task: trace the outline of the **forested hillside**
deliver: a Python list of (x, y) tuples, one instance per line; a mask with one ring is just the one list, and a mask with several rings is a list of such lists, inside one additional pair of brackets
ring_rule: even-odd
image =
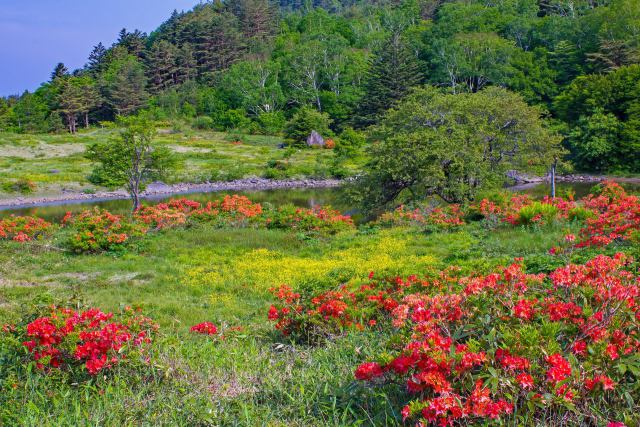
[(100, 43), (90, 52), (85, 68), (70, 71), (61, 63), (56, 66), (49, 80), (34, 92), (0, 100), (0, 130), (18, 132), (75, 132), (77, 128), (148, 110), (158, 120), (185, 122), (195, 127), (273, 135), (283, 133), (292, 117), (310, 121), (330, 135), (377, 125), (384, 113), (417, 86), (430, 85), (455, 96), (479, 92), (490, 86), (504, 87), (537, 109), (550, 127), (562, 134), (569, 158), (579, 170), (599, 172), (632, 172), (640, 169), (640, 2), (633, 0), (477, 0), (458, 1), (426, 0), (351, 1), (321, 0), (312, 1), (229, 0), (202, 3), (189, 12), (175, 12), (151, 34), (122, 29), (116, 42), (109, 48)]

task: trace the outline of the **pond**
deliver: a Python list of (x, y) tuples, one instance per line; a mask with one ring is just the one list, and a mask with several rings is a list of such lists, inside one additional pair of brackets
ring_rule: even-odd
[[(289, 203), (301, 207), (325, 206), (329, 205), (344, 213), (357, 216), (357, 210), (340, 199), (341, 188), (301, 188), (299, 189), (287, 189), (244, 191), (225, 191), (202, 193), (193, 193), (145, 199), (143, 203), (152, 204), (183, 197), (205, 203), (222, 197), (226, 194), (238, 194), (247, 196), (253, 201), (264, 204), (269, 203), (278, 206)], [(50, 221), (60, 221), (67, 211), (76, 212), (96, 206), (106, 209), (113, 213), (124, 214), (130, 211), (131, 205), (129, 200), (107, 200), (105, 201), (89, 201), (48, 204), (17, 209), (13, 208), (5, 209), (0, 208), (0, 217), (11, 215), (35, 215)], [(581, 182), (577, 183), (557, 183), (557, 195), (562, 196), (572, 192), (577, 199), (588, 194), (595, 184)], [(543, 183), (509, 187), (510, 190), (530, 194), (538, 199), (550, 193), (549, 184)], [(626, 189), (636, 192), (640, 192), (640, 184), (621, 183)]]
[[(299, 189), (287, 189), (244, 191), (221, 191), (202, 193), (193, 193), (147, 198), (143, 200), (142, 204), (155, 204), (177, 198), (186, 198), (203, 203), (221, 198), (228, 194), (237, 194), (246, 196), (255, 202), (263, 204), (270, 203), (276, 206), (287, 204), (303, 207), (325, 206), (329, 205), (345, 213), (351, 214), (355, 212), (339, 200), (340, 189), (334, 188), (301, 188)], [(32, 206), (21, 208), (0, 208), (0, 217), (11, 215), (34, 215), (50, 221), (58, 221), (62, 219), (66, 212), (78, 212), (96, 206), (106, 209), (113, 213), (120, 214), (130, 213), (131, 207), (131, 201), (127, 199), (121, 200), (95, 200), (91, 201), (55, 203)]]

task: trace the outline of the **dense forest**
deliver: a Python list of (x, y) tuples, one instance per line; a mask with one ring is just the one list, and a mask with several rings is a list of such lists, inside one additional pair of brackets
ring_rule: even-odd
[(640, 2), (633, 0), (384, 0), (377, 1), (299, 0), (229, 0), (204, 2), (188, 12), (175, 12), (151, 34), (123, 29), (113, 46), (96, 45), (82, 69), (68, 70), (62, 62), (56, 66), (49, 79), (34, 92), (0, 99), (0, 130), (25, 133), (71, 131), (145, 110), (158, 120), (187, 122), (194, 127), (277, 135), (284, 133), (292, 118), (310, 121), (330, 135), (361, 130), (379, 124), (384, 113), (410, 94), (415, 86), (432, 86), (445, 96), (464, 96), (485, 92), (491, 104), (490, 87), (501, 87), (536, 110), (554, 131), (562, 135), (568, 158), (578, 170), (594, 172), (631, 172), (640, 170)]

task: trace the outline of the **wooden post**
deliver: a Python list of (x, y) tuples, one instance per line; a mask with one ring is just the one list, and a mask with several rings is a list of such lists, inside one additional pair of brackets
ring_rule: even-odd
[(551, 197), (554, 198), (556, 197), (556, 183), (555, 181), (556, 177), (556, 173), (557, 161), (558, 161), (557, 157), (555, 157), (551, 168)]

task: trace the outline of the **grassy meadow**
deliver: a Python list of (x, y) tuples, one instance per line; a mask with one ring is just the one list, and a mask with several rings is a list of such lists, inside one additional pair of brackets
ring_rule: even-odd
[[(336, 174), (353, 174), (362, 163), (363, 158), (337, 159), (333, 150), (279, 149), (282, 138), (262, 135), (231, 135), (219, 132), (190, 130), (180, 131), (160, 130), (156, 141), (174, 151), (178, 166), (169, 178), (168, 183), (218, 181), (226, 181), (249, 177), (283, 178), (330, 177)], [(93, 167), (84, 154), (86, 147), (94, 143), (118, 137), (118, 131), (111, 129), (91, 129), (74, 134), (30, 134), (0, 133), (0, 198), (10, 198), (21, 194), (9, 186), (17, 181), (27, 181), (35, 185), (29, 195), (40, 196), (59, 194), (62, 190), (93, 191), (101, 189), (87, 181)]]
[[(266, 320), (266, 312), (273, 298), (268, 289), (286, 282), (297, 289), (331, 289), (341, 283), (365, 281), (369, 273), (408, 275), (459, 264), (465, 271), (485, 271), (521, 256), (543, 269), (559, 262), (548, 254), (548, 248), (567, 231), (566, 227), (538, 229), (522, 228), (490, 232), (474, 225), (458, 231), (426, 234), (402, 227), (383, 229), (364, 227), (327, 238), (306, 238), (289, 231), (249, 229), (224, 230), (205, 226), (157, 233), (126, 254), (73, 255), (39, 243), (0, 242), (0, 324), (18, 321), (35, 307), (51, 304), (91, 307), (117, 312), (127, 305), (141, 307), (145, 314), (159, 323), (162, 334), (155, 349), (152, 368), (136, 374), (118, 369), (80, 383), (72, 383), (62, 374), (41, 375), (28, 366), (12, 368), (1, 375), (0, 422), (6, 425), (212, 425), (322, 426), (327, 425), (395, 425), (399, 423), (398, 402), (392, 388), (362, 388), (353, 378), (353, 367), (381, 348), (380, 331), (353, 331), (322, 346), (299, 345), (277, 334)], [(241, 331), (230, 333), (224, 340), (189, 334), (189, 326), (207, 320), (224, 329), (241, 325)]]

